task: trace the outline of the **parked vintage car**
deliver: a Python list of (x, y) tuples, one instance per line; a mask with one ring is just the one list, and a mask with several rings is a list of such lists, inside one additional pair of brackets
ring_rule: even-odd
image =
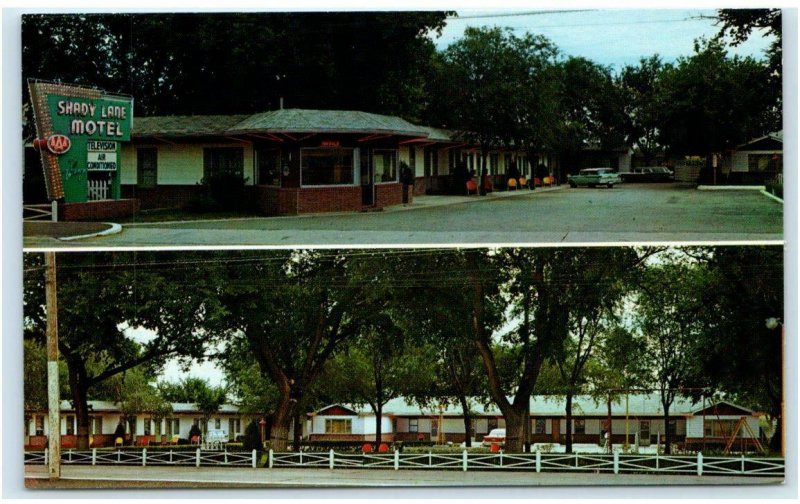
[(502, 447), (505, 443), (506, 435), (506, 428), (498, 428), (496, 429), (492, 429), (483, 439), (481, 445), (485, 447), (489, 447), (493, 444), (498, 444)]
[(674, 172), (664, 166), (651, 166), (649, 167), (640, 167), (632, 168), (631, 172), (619, 174), (623, 182), (669, 182), (674, 181)]
[(582, 185), (590, 187), (595, 187), (599, 185), (603, 185), (611, 189), (614, 184), (621, 183), (620, 175), (610, 168), (588, 168), (580, 170), (578, 174), (568, 176), (568, 183), (572, 188)]

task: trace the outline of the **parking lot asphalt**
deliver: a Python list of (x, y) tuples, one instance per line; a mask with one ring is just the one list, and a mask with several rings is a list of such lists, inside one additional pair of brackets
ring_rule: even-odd
[(746, 190), (720, 191), (702, 191), (678, 184), (624, 184), (612, 188), (562, 188), (552, 191), (529, 191), (507, 198), (457, 198), (458, 203), (444, 205), (399, 207), (384, 212), (180, 222), (125, 225), (119, 234), (69, 242), (45, 237), (24, 237), (25, 247), (209, 246), (276, 246), (447, 245), (468, 243), (482, 245), (533, 244), (661, 243), (670, 242), (694, 243), (741, 242), (763, 241), (778, 242), (783, 238), (783, 205), (756, 191)]

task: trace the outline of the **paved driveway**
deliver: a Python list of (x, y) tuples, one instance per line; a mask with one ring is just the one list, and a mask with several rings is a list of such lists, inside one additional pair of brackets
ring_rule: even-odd
[(25, 238), (25, 246), (90, 246), (94, 247), (204, 245), (336, 246), (367, 245), (442, 245), (462, 243), (488, 244), (540, 244), (618, 242), (711, 242), (782, 241), (783, 206), (755, 190), (703, 191), (674, 184), (626, 184), (612, 188), (563, 188), (553, 191), (523, 191), (509, 197), (455, 199), (458, 203), (437, 206), (397, 207), (383, 212), (170, 223), (126, 225), (119, 234), (66, 243), (50, 238)]

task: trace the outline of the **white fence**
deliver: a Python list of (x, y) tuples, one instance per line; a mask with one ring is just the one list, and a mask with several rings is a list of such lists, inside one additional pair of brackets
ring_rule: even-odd
[(106, 180), (94, 180), (90, 179), (88, 182), (88, 192), (87, 196), (89, 201), (95, 201), (109, 199), (110, 195), (110, 183)]
[(58, 220), (58, 205), (55, 200), (47, 204), (37, 204), (23, 205), (23, 220), (28, 221), (45, 220), (54, 221), (54, 222)]
[[(745, 476), (784, 477), (786, 463), (780, 458), (729, 456), (704, 457), (701, 452), (694, 456), (606, 454), (558, 454), (537, 452), (516, 454), (498, 453), (470, 453), (465, 450), (460, 453), (400, 453), (372, 454), (325, 452), (300, 452), (278, 453), (268, 450), (267, 468), (294, 468), (298, 467), (334, 469), (428, 469), (469, 471), (474, 470), (515, 470), (535, 472), (569, 472), (642, 474), (726, 475)], [(68, 450), (62, 453), (62, 463), (90, 465), (193, 466), (199, 467), (222, 466), (258, 467), (258, 452), (185, 450), (119, 450), (113, 451), (93, 449), (84, 451)], [(47, 464), (47, 452), (25, 452), (25, 464)]]
[[(61, 453), (61, 464), (90, 465), (120, 465), (161, 466), (167, 465), (204, 467), (209, 466), (223, 466), (256, 467), (258, 458), (256, 451), (204, 451), (200, 449), (192, 450), (152, 450), (148, 452), (147, 448), (139, 450), (99, 450), (95, 448), (90, 450), (66, 450)], [(46, 465), (48, 460), (48, 450), (36, 452), (25, 452), (25, 463), (30, 465), (40, 463)]]
[(387, 454), (358, 454), (338, 453), (334, 451), (307, 453), (275, 453), (269, 450), (268, 468), (298, 467), (351, 468), (417, 469), (474, 470), (520, 470), (540, 472), (584, 472), (635, 473), (711, 475), (744, 475), (780, 477), (784, 476), (785, 466), (784, 460), (779, 458), (751, 457), (704, 457), (701, 452), (694, 456), (630, 455), (617, 453), (611, 454), (556, 454), (539, 452), (518, 454), (494, 453), (470, 453), (466, 450), (460, 453), (401, 453), (397, 451)]

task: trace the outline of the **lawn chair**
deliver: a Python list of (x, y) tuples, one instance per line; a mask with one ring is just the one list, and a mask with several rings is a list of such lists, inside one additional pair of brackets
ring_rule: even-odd
[(362, 447), (362, 452), (365, 453), (372, 453), (373, 451), (373, 447), (371, 443), (364, 443)]
[(519, 184), (520, 188), (524, 188), (528, 186), (528, 181), (526, 177), (520, 177), (519, 182)]
[(116, 437), (114, 442), (114, 446), (117, 447), (122, 447), (124, 441), (122, 437)]
[(540, 187), (543, 185), (541, 179), (535, 176), (533, 180), (535, 188), (536, 187)]
[(478, 190), (478, 188), (475, 182), (471, 180), (470, 180), (466, 182), (466, 185), (467, 195), (473, 194), (477, 194)]
[(177, 445), (179, 442), (180, 436), (176, 434), (177, 435), (173, 435), (171, 439), (171, 444), (173, 445)]
[(509, 178), (507, 183), (507, 187), (509, 191), (512, 190), (516, 190), (517, 188), (517, 183), (516, 179), (512, 178)]

